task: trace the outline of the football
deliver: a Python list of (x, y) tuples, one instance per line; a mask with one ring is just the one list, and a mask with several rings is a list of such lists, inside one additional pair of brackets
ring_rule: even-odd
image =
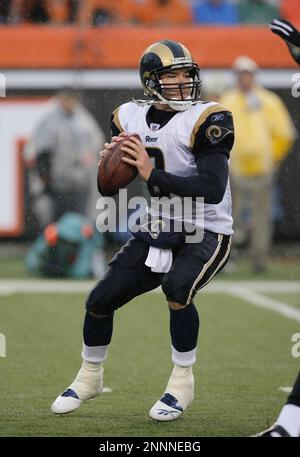
[(120, 188), (126, 187), (138, 174), (137, 168), (121, 160), (123, 156), (130, 156), (121, 150), (122, 144), (131, 137), (135, 137), (141, 141), (140, 135), (134, 133), (120, 138), (109, 151), (107, 151), (99, 162), (98, 171), (98, 178), (103, 195), (110, 196), (116, 194)]

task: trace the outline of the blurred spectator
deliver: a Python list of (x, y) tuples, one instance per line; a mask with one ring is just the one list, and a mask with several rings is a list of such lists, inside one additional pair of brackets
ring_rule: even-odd
[(272, 236), (271, 203), (273, 179), (277, 166), (291, 148), (295, 137), (295, 130), (291, 119), (286, 108), (280, 98), (270, 91), (256, 85), (255, 78), (257, 67), (256, 63), (248, 57), (240, 56), (234, 64), (237, 80), (237, 87), (227, 92), (220, 98), (220, 102), (233, 112), (235, 127), (235, 141), (231, 156), (231, 182), (233, 194), (233, 215), (235, 226), (235, 235), (232, 240), (236, 246), (245, 241), (245, 226), (244, 222), (245, 210), (250, 214), (250, 253), (253, 269), (257, 272), (263, 271), (265, 267), (265, 258), (269, 253)]
[(78, 0), (12, 0), (10, 1), (0, 2), (1, 9), (4, 2), (7, 16), (7, 22), (14, 24), (27, 22), (40, 23), (46, 23), (50, 22), (54, 24), (62, 24), (70, 22), (72, 19), (72, 14), (76, 8)]
[(250, 24), (268, 24), (274, 17), (278, 17), (279, 12), (277, 7), (266, 0), (243, 0), (238, 3), (238, 11), (239, 19), (241, 23)]
[(193, 19), (194, 23), (208, 24), (229, 25), (234, 25), (238, 23), (237, 9), (235, 5), (231, 3), (226, 0), (202, 0), (192, 5), (192, 11)]
[(103, 247), (103, 236), (95, 230), (85, 217), (75, 213), (69, 212), (62, 216), (58, 221), (47, 226), (43, 232), (28, 251), (25, 260), (27, 271), (43, 276), (54, 277), (87, 278), (91, 276), (100, 277), (104, 274), (105, 268), (105, 263), (102, 249)]
[(190, 8), (185, 0), (146, 0), (137, 2), (136, 15), (137, 20), (143, 24), (152, 26), (153, 25), (186, 25), (192, 22), (192, 17)]
[(54, 24), (61, 24), (66, 23), (70, 21), (71, 7), (70, 1), (68, 0), (44, 0), (44, 4), (46, 12), (48, 15), (50, 21)]
[(164, 25), (173, 24), (183, 25), (192, 23), (227, 25), (234, 25), (240, 22), (252, 24), (264, 24), (279, 16), (279, 7), (284, 18), (300, 24), (300, 4), (298, 0), (118, 0), (114, 1), (108, 0), (2, 0), (0, 4), (0, 23), (6, 23), (15, 24), (28, 22), (41, 24), (46, 23), (56, 24), (79, 23), (83, 25), (100, 25), (118, 23), (141, 23), (147, 25)]
[(8, 18), (7, 22), (14, 24), (25, 22), (45, 23), (49, 21), (49, 17), (46, 11), (45, 2), (44, 0), (11, 0), (10, 5)]
[(216, 73), (215, 73), (206, 78), (202, 78), (202, 92), (201, 96), (202, 100), (209, 101), (214, 101), (218, 102), (221, 96), (227, 88), (227, 84), (224, 75)]
[(300, 25), (300, 1), (298, 0), (282, 0), (281, 5), (280, 11), (281, 17), (290, 21), (291, 22), (295, 23), (296, 25)]
[(10, 0), (2, 0), (4, 1), (0, 1), (0, 24), (2, 24), (8, 22), (9, 10), (10, 4)]
[(80, 103), (75, 92), (70, 89), (64, 89), (57, 94), (50, 105), (48, 112), (37, 126), (26, 147), (25, 154), (27, 161), (33, 164), (30, 179), (30, 188), (33, 201), (33, 211), (36, 215), (41, 228), (57, 219), (67, 211), (75, 211), (94, 219), (97, 194), (96, 183), (98, 152), (102, 147), (104, 140), (103, 134), (93, 117)]
[(110, 23), (130, 22), (134, 19), (135, 5), (135, 0), (120, 0), (112, 2), (111, 0), (80, 0), (78, 11), (78, 20), (81, 25), (86, 25), (91, 24), (97, 26)]

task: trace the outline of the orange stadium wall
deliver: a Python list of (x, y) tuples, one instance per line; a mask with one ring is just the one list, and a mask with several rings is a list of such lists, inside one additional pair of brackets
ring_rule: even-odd
[(219, 27), (203, 27), (195, 26), (183, 28), (170, 27), (166, 28), (123, 27), (117, 26), (98, 28), (61, 27), (48, 26), (0, 26), (0, 68), (5, 69), (81, 69), (98, 69), (103, 68), (108, 69), (135, 68), (142, 51), (152, 42), (164, 38), (175, 39), (184, 43), (192, 52), (195, 59), (202, 67), (211, 68), (229, 68), (237, 55), (245, 54), (251, 57), (263, 68), (297, 68), (287, 52), (285, 44), (270, 32), (267, 26)]

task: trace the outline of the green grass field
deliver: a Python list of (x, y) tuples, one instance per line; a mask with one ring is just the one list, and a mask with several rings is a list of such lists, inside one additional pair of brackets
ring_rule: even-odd
[[(134, 300), (116, 313), (113, 341), (105, 367), (105, 385), (113, 390), (85, 404), (72, 414), (58, 417), (51, 413), (50, 404), (55, 398), (73, 379), (81, 364), (81, 341), (84, 293), (55, 293), (55, 281), (51, 287), (53, 293), (12, 293), (8, 295), (0, 294), (0, 332), (6, 336), (7, 358), (0, 358), (0, 436), (167, 436), (199, 437), (204, 436), (249, 436), (269, 426), (283, 405), (287, 394), (281, 391), (280, 387), (291, 386), (299, 368), (299, 359), (291, 357), (291, 335), (299, 331), (299, 321), (290, 319), (273, 311), (254, 306), (247, 301), (247, 293), (237, 296), (230, 295), (226, 290), (199, 294), (196, 302), (200, 313), (201, 325), (197, 363), (194, 370), (196, 384), (195, 401), (179, 420), (171, 423), (154, 423), (148, 416), (149, 409), (162, 393), (171, 371), (168, 310), (162, 294), (150, 293)], [(274, 292), (271, 285), (265, 296), (272, 300), (281, 301), (299, 311), (300, 292)]]

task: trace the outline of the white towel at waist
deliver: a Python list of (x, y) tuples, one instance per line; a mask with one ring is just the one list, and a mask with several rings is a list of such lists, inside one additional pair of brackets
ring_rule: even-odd
[(149, 250), (147, 258), (145, 262), (145, 265), (151, 268), (151, 271), (158, 273), (167, 273), (170, 269), (172, 264), (173, 258), (172, 250), (170, 249), (161, 249), (150, 246), (149, 245)]

